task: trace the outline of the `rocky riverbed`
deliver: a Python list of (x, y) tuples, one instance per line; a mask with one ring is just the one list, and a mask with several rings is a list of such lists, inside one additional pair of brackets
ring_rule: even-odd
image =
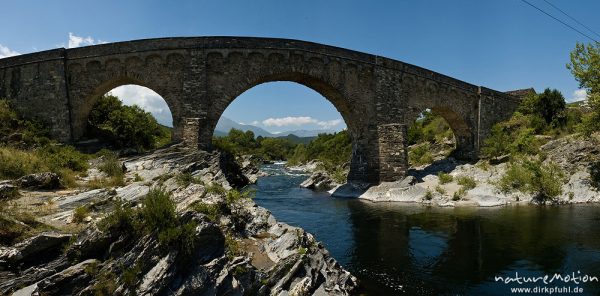
[[(299, 228), (277, 222), (268, 210), (257, 206), (251, 199), (242, 198), (233, 202), (228, 191), (253, 181), (251, 176), (258, 173), (249, 162), (241, 165), (226, 155), (188, 150), (178, 145), (145, 155), (122, 158), (125, 180), (125, 186), (92, 189), (53, 190), (30, 188), (17, 190), (18, 196), (13, 194), (7, 202), (12, 210), (29, 211), (36, 223), (45, 225), (31, 231), (29, 237), (17, 238), (13, 243), (0, 246), (0, 294), (27, 295), (91, 295), (101, 293), (123, 295), (349, 295), (357, 285), (356, 279), (339, 265), (313, 236)], [(158, 186), (170, 194), (175, 204), (178, 221), (192, 226), (192, 243), (182, 249), (183, 242), (165, 247), (157, 233), (137, 233), (117, 227), (103, 227), (106, 216), (120, 209), (139, 209), (147, 193)], [(86, 178), (79, 181), (84, 184), (103, 174), (92, 166)], [(226, 205), (227, 210), (218, 215), (202, 209), (212, 209), (217, 205)], [(5, 218), (2, 223), (23, 223), (15, 219)], [(82, 208), (86, 209), (82, 217)]]

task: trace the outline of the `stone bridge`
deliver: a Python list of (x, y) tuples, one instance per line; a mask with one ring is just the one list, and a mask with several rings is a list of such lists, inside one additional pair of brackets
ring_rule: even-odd
[(37, 120), (45, 124), (56, 138), (65, 142), (76, 141), (84, 135), (90, 110), (99, 97), (114, 88), (122, 85), (133, 84), (150, 88), (163, 97), (172, 112), (174, 126), (173, 139), (203, 149), (210, 149), (213, 132), (218, 120), (229, 104), (245, 91), (259, 84), (274, 81), (290, 81), (304, 85), (318, 92), (335, 106), (346, 122), (353, 144), (349, 180), (374, 184), (384, 181), (394, 181), (404, 176), (407, 166), (406, 130), (424, 109), (431, 109), (442, 115), (450, 125), (457, 141), (456, 155), (469, 159), (476, 158), (481, 145), (494, 123), (508, 118), (519, 104), (519, 99), (507, 94), (471, 84), (419, 67), (383, 57), (325, 45), (295, 40), (239, 37), (198, 37), (194, 38), (170, 38), (139, 40), (68, 49), (63, 48), (0, 59), (0, 98), (7, 98), (23, 116)]

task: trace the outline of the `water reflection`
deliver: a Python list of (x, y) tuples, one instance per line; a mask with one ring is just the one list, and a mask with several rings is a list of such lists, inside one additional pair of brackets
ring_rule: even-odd
[[(495, 276), (514, 276), (516, 271), (523, 276), (542, 276), (546, 274), (578, 272), (600, 277), (600, 207), (591, 205), (551, 207), (518, 206), (498, 208), (430, 208), (416, 205), (381, 203), (377, 204), (349, 199), (337, 199), (297, 187), (306, 177), (295, 175), (275, 175), (259, 179), (256, 202), (272, 211), (278, 220), (302, 227), (321, 240), (339, 262), (359, 277), (363, 285), (364, 293), (371, 295), (436, 295), (445, 294), (506, 295), (515, 284), (507, 285), (493, 281)], [(586, 295), (596, 295), (600, 293), (600, 283), (581, 284)]]
[[(453, 292), (472, 294), (503, 295), (508, 293), (511, 286), (494, 282), (494, 276), (514, 276), (516, 272), (524, 276), (539, 276), (556, 273), (569, 274), (579, 271), (583, 274), (600, 276), (600, 208), (593, 206), (540, 207), (521, 206), (489, 209), (466, 208), (462, 209), (447, 209), (395, 204), (377, 204), (354, 201), (348, 203), (356, 247), (353, 252), (350, 268), (360, 273), (367, 292), (376, 294), (396, 292), (387, 284), (403, 285), (403, 291), (409, 294), (434, 295)], [(598, 283), (581, 285), (586, 291), (595, 296), (600, 291)]]

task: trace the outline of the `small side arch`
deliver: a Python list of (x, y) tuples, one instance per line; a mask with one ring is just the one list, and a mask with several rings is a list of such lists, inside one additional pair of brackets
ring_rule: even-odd
[(440, 116), (447, 122), (454, 135), (456, 143), (456, 147), (452, 154), (455, 158), (466, 160), (471, 160), (476, 157), (475, 136), (474, 128), (470, 127), (466, 119), (453, 109), (447, 106), (434, 106), (427, 108), (411, 108), (411, 111), (407, 115), (405, 122), (409, 128), (416, 122), (422, 112), (428, 109)]
[(166, 103), (172, 115), (173, 123), (172, 141), (176, 142), (181, 139), (181, 126), (178, 111), (178, 103), (165, 96), (161, 90), (153, 87), (136, 78), (121, 76), (122, 77), (113, 78), (105, 81), (90, 89), (93, 89), (82, 99), (78, 99), (75, 104), (73, 104), (71, 112), (73, 140), (77, 141), (85, 135), (88, 125), (88, 121), (89, 115), (93, 107), (99, 98), (115, 88), (126, 85), (134, 85), (148, 88), (160, 96)]

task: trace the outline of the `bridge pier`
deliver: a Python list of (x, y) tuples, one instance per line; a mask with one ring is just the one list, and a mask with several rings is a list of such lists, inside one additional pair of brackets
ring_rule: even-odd
[(199, 148), (199, 138), (200, 122), (200, 118), (183, 118), (182, 137), (182, 141), (186, 147), (195, 148)]
[(406, 125), (393, 123), (395, 124), (385, 124), (377, 126), (378, 148), (379, 182), (388, 182), (400, 180), (404, 177), (408, 167), (407, 142), (407, 132)]

